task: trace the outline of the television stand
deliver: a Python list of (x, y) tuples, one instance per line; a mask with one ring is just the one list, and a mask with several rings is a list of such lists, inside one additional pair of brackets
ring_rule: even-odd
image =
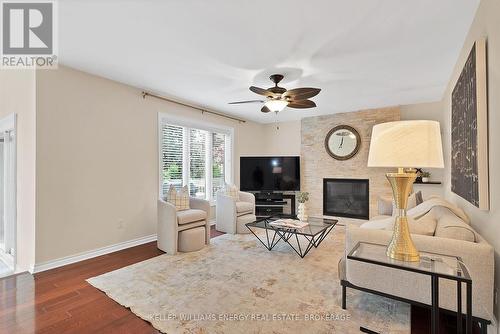
[(286, 214), (295, 215), (295, 192), (284, 193), (282, 192), (258, 192), (254, 194), (256, 199), (255, 206), (255, 210), (257, 218), (267, 217), (272, 215), (281, 214)]

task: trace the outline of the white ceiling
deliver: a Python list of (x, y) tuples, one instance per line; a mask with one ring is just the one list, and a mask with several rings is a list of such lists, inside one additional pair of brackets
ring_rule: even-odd
[(280, 121), (293, 120), (308, 116), (403, 104), (434, 101), (441, 98), (480, 0), (352, 0), (294, 1), (193, 0), (157, 1), (59, 0), (59, 51), (62, 64), (208, 108), (259, 122), (275, 122), (275, 115), (260, 113), (260, 105), (227, 105), (231, 101), (260, 98), (248, 90), (250, 84), (266, 88), (271, 86), (268, 76), (274, 72), (286, 75), (281, 85), (288, 89), (302, 86), (322, 88), (321, 93), (314, 99), (318, 108), (301, 110), (286, 108), (278, 116)]

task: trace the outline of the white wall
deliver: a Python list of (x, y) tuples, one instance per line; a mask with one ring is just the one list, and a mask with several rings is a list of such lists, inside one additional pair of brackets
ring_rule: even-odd
[[(441, 132), (443, 140), (445, 136), (444, 129), (445, 123), (444, 108), (443, 103), (441, 101), (437, 102), (400, 106), (402, 120), (434, 120), (440, 122), (441, 126)], [(443, 183), (440, 185), (429, 185), (431, 184), (422, 185), (414, 184), (414, 191), (422, 191), (424, 198), (426, 198), (432, 195), (444, 196), (444, 179), (445, 169), (423, 169), (430, 172), (432, 181), (439, 181)]]
[[(500, 283), (500, 173), (500, 154), (499, 150), (500, 138), (500, 18), (500, 0), (482, 0), (476, 14), (474, 21), (468, 34), (449, 83), (443, 99), (444, 110), (445, 138), (444, 144), (446, 165), (445, 172), (445, 194), (448, 199), (464, 209), (471, 218), (473, 227), (495, 247), (495, 257), (496, 271), (495, 280), (497, 288)], [(475, 40), (482, 37), (487, 37), (488, 85), (489, 137), (489, 162), (490, 184), (490, 211), (482, 211), (451, 192), (450, 178), (451, 174), (450, 166), (451, 146), (451, 93), (460, 74), (466, 59)], [(496, 304), (496, 317), (500, 317), (500, 308)]]
[(235, 139), (235, 183), (239, 185), (239, 155), (259, 154), (264, 145), (262, 125), (250, 122), (240, 124), (236, 122), (200, 112), (190, 108), (152, 98), (143, 99), (138, 89), (69, 68), (60, 65), (58, 70), (37, 71), (37, 197), (36, 260), (37, 264), (156, 233), (156, 203), (158, 195), (158, 158), (157, 119), (160, 112), (182, 117), (234, 127)]
[[(301, 150), (301, 121), (292, 121), (279, 123), (277, 125), (272, 123), (263, 125), (264, 129), (264, 141), (265, 139), (264, 153), (261, 153), (267, 155), (300, 156)], [(290, 110), (286, 110), (285, 112), (290, 112)]]
[(36, 97), (35, 90), (35, 72), (27, 70), (0, 70), (0, 119), (14, 112), (17, 116), (17, 234), (17, 271), (25, 271), (31, 269), (35, 262), (35, 200), (36, 150), (36, 140), (35, 129), (36, 125), (35, 102)]

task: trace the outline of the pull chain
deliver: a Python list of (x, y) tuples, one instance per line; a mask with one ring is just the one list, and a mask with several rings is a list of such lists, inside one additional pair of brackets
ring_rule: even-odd
[(275, 114), (276, 115), (275, 119), (276, 129), (279, 130), (278, 119), (278, 111), (276, 111)]

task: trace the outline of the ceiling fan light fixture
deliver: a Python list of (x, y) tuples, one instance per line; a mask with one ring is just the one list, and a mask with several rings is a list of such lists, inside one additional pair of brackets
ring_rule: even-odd
[(290, 102), (283, 100), (269, 100), (265, 102), (265, 106), (270, 110), (273, 112), (279, 112), (283, 110), (288, 104)]
[(265, 97), (265, 100), (251, 100), (231, 102), (229, 104), (233, 105), (251, 103), (264, 103), (264, 106), (260, 109), (262, 113), (269, 113), (273, 112), (277, 114), (286, 107), (296, 109), (304, 109), (317, 107), (316, 106), (315, 102), (309, 99), (317, 95), (322, 90), (318, 88), (306, 87), (297, 88), (289, 90), (278, 86), (278, 83), (283, 79), (283, 75), (279, 74), (273, 74), (270, 78), (275, 85), (272, 87), (266, 89), (254, 86), (250, 86), (249, 89), (252, 92)]

